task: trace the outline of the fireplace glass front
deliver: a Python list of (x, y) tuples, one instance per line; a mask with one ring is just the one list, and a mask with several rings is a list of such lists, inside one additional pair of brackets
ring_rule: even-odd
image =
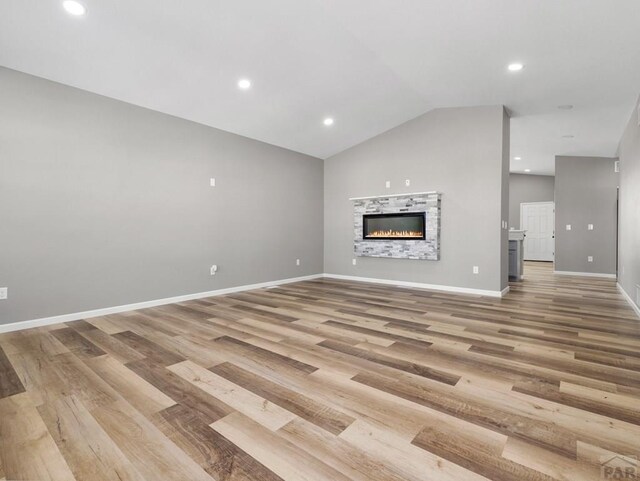
[(425, 212), (412, 212), (410, 213), (374, 214), (367, 214), (363, 215), (363, 239), (382, 240), (425, 240)]

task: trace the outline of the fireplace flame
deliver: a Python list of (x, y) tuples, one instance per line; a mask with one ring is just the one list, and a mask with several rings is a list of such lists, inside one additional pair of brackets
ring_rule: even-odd
[(420, 231), (410, 231), (382, 230), (378, 230), (369, 233), (365, 236), (366, 238), (375, 237), (400, 237), (404, 238), (409, 237), (414, 237), (421, 238), (424, 234)]

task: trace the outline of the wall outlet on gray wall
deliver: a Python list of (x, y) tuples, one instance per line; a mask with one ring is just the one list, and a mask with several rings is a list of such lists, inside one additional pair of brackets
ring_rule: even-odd
[(479, 266), (473, 266), (473, 274), (479, 274)]
[(391, 182), (387, 180), (385, 183), (385, 188), (390, 188), (391, 186)]
[(218, 266), (216, 265), (212, 265), (210, 269), (210, 275), (212, 276), (216, 275), (218, 268)]
[(593, 262), (593, 258), (594, 260), (593, 256), (588, 256), (587, 259), (588, 262)]
[(8, 289), (7, 287), (4, 287), (0, 288), (0, 300), (2, 300), (7, 299), (8, 295)]
[(572, 229), (571, 225), (569, 224), (566, 225), (566, 230), (569, 231)]
[(216, 179), (214, 178), (210, 178), (210, 185), (211, 187), (215, 187), (216, 185)]
[(300, 266), (301, 261), (299, 260), (301, 259), (296, 259), (296, 265), (299, 266)]
[(354, 258), (352, 260), (352, 265), (356, 266), (355, 265), (357, 264), (357, 260), (358, 259)]

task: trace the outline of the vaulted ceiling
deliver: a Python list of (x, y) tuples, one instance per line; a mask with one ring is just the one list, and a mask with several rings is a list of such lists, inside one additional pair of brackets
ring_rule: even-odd
[[(84, 0), (87, 16), (72, 17), (61, 8), (61, 0), (3, 0), (0, 4), (0, 65), (322, 158), (326, 158), (434, 108), (496, 104), (504, 104), (512, 114), (512, 158), (512, 172), (529, 168), (534, 173), (553, 173), (554, 155), (615, 155), (618, 141), (640, 90), (640, 3), (636, 0), (238, 0)], [(245, 91), (236, 88), (239, 78), (250, 78), (253, 87)], [(506, 65), (517, 61), (526, 65), (520, 72), (509, 72)], [(327, 116), (336, 119), (330, 128), (322, 124)]]

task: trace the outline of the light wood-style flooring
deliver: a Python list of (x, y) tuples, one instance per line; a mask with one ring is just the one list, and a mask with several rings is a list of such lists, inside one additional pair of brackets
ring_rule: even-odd
[(525, 282), (514, 284), (507, 297), (498, 299), (325, 279), (211, 298), (0, 335), (0, 480), (92, 480), (357, 481), (600, 480), (602, 461), (632, 463), (630, 456), (640, 456), (640, 321), (617, 292), (614, 280), (553, 276), (551, 264), (528, 263)]

